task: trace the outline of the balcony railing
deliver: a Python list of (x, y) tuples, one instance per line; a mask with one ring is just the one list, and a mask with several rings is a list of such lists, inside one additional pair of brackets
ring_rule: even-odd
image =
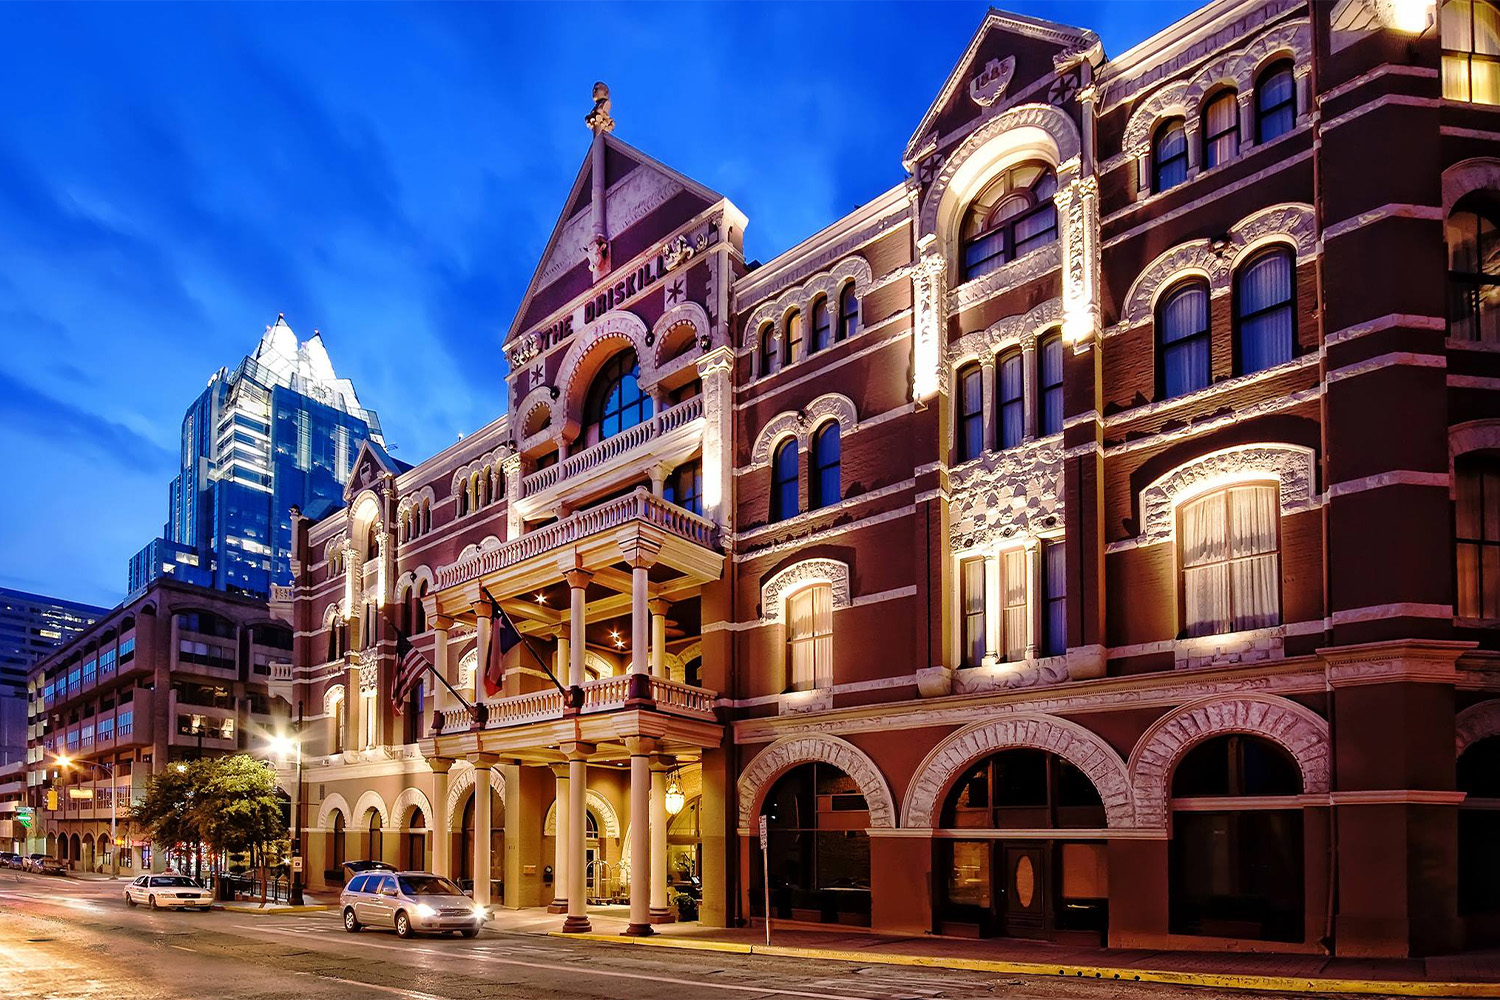
[(293, 587), (289, 586), (272, 584), (270, 587), (270, 601), (277, 603), (291, 603), (293, 599), (294, 595)]
[(437, 571), (437, 586), (442, 590), (506, 568), (547, 552), (569, 546), (589, 536), (621, 526), (632, 520), (643, 520), (671, 534), (707, 548), (717, 545), (716, 527), (709, 521), (653, 495), (642, 488), (627, 496), (576, 512), (567, 518), (531, 532), (493, 549), (475, 553)]
[[(485, 701), (486, 729), (500, 729), (562, 718), (565, 713), (564, 692), (551, 690)], [(709, 690), (661, 678), (651, 678), (649, 686), (652, 707), (659, 712), (707, 721), (715, 721), (714, 701), (715, 693)], [(624, 709), (627, 705), (631, 684), (630, 674), (592, 680), (582, 686), (583, 699), (580, 713), (588, 715)], [(434, 710), (435, 731), (441, 735), (469, 731), (473, 725), (473, 713), (464, 706)]]
[(522, 496), (528, 497), (545, 490), (562, 481), (600, 466), (658, 437), (684, 426), (703, 415), (703, 398), (701, 394), (665, 409), (650, 419), (570, 456), (558, 464), (537, 471), (525, 477), (522, 482)]

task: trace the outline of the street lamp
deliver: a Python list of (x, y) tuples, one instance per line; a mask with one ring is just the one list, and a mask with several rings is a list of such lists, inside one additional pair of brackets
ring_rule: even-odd
[(111, 879), (118, 879), (118, 867), (119, 839), (117, 833), (117, 820), (115, 771), (113, 765), (100, 761), (76, 761), (64, 754), (56, 755), (56, 763), (61, 768), (70, 768), (76, 766), (96, 767), (104, 771), (109, 776), (111, 793), (110, 804)]
[[(303, 767), (300, 740), (282, 735), (271, 736), (268, 742), (270, 750), (284, 761), (289, 754), (296, 753), (297, 776), (293, 789), (290, 814), (291, 882), (289, 893), (289, 905), (296, 906), (303, 905), (301, 873), (299, 867), (302, 862), (300, 809), (302, 797)], [(300, 731), (300, 710), (298, 727)]]

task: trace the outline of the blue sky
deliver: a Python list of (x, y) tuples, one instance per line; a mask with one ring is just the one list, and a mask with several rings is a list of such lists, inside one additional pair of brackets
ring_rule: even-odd
[[(240, 359), (280, 311), (303, 338), (320, 328), (338, 372), (353, 379), (364, 404), (378, 410), (396, 455), (414, 463), (493, 418), (504, 405), (499, 342), (587, 147), (583, 118), (595, 78), (611, 84), (618, 136), (729, 196), (750, 217), (746, 254), (766, 259), (903, 179), (900, 150), (984, 14), (984, 3), (724, 5), (98, 5), (0, 5), (0, 35), (10, 42), (0, 69), (0, 429), (0, 456), (9, 486), (0, 493), (0, 584), (108, 605), (122, 598), (128, 557), (161, 529), (183, 411), (216, 369)], [(1114, 55), (1195, 9), (1193, 1), (1017, 2), (1008, 9), (1096, 29)]]

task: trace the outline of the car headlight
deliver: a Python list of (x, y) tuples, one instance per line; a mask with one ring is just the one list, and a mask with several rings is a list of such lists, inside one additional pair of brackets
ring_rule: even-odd
[(478, 904), (473, 904), (473, 915), (477, 918), (483, 920), (488, 919), (488, 912), (485, 906)]
[(414, 911), (419, 917), (426, 918), (430, 918), (437, 915), (437, 910), (428, 904), (422, 903), (416, 905)]

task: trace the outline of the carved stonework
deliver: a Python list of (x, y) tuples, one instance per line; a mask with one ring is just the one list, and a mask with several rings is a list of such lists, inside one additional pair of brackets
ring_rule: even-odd
[(1004, 318), (988, 328), (963, 335), (951, 347), (950, 359), (954, 368), (972, 360), (989, 358), (1009, 349), (1020, 348), (1024, 350), (1034, 348), (1040, 336), (1062, 321), (1062, 299), (1054, 298), (1040, 304), (1024, 314)]
[(1064, 683), (1070, 679), (1066, 655), (1011, 662), (1000, 662), (990, 666), (981, 666), (962, 669), (954, 672), (952, 690), (953, 694), (974, 694)]
[(1471, 706), (1458, 713), (1456, 720), (1456, 756), (1461, 757), (1467, 748), (1481, 740), (1500, 735), (1500, 699), (1492, 699)]
[(1322, 717), (1294, 701), (1270, 695), (1247, 695), (1236, 697), (1207, 698), (1182, 707), (1159, 721), (1141, 737), (1130, 757), (1129, 772), (1135, 795), (1137, 826), (1150, 829), (1164, 829), (1167, 825), (1167, 793), (1173, 768), (1187, 751), (1204, 740), (1220, 734), (1241, 733), (1268, 738), (1288, 751), (1300, 767), (1304, 794), (1323, 794), (1330, 790), (1330, 750), (1328, 724)]
[(830, 312), (836, 311), (838, 297), (847, 283), (853, 281), (856, 296), (862, 298), (872, 282), (872, 270), (862, 256), (851, 256), (843, 259), (827, 270), (808, 279), (800, 284), (783, 290), (774, 299), (763, 302), (752, 311), (745, 327), (745, 347), (749, 350), (758, 349), (760, 332), (768, 322), (772, 324), (773, 338), (779, 338), (782, 317), (793, 308), (809, 313), (812, 302), (820, 295), (828, 297)]
[(961, 312), (997, 293), (1029, 282), (1058, 268), (1062, 261), (1061, 243), (1054, 242), (1006, 263), (992, 271), (960, 284), (949, 293), (948, 304), (951, 312)]
[(536, 332), (524, 334), (509, 351), (508, 358), (513, 369), (517, 369), (523, 366), (538, 356), (541, 350), (541, 338)]
[(871, 828), (891, 829), (897, 826), (895, 803), (887, 782), (874, 762), (856, 746), (836, 737), (809, 735), (777, 740), (760, 752), (741, 773), (737, 783), (741, 835), (750, 835), (750, 820), (759, 816), (764, 797), (777, 778), (797, 765), (813, 762), (831, 765), (850, 777), (859, 788), (868, 808)]
[(949, 484), (950, 546), (955, 550), (993, 547), (1008, 539), (1034, 534), (1060, 526), (1063, 518), (1062, 477), (1063, 453), (1060, 447), (1034, 442), (1000, 452), (988, 452), (980, 459), (952, 471)]
[(829, 559), (809, 559), (794, 564), (778, 572), (763, 584), (761, 590), (761, 621), (762, 625), (785, 623), (785, 597), (806, 585), (817, 583), (831, 584), (833, 611), (851, 606), (849, 566), (845, 563)]
[(408, 786), (400, 793), (392, 804), (391, 811), (397, 829), (412, 830), (411, 817), (413, 812), (421, 814), (424, 824), (423, 829), (434, 829), (434, 817), (431, 805), (426, 794), (414, 787)]
[[(446, 814), (452, 823), (453, 818), (461, 816), (461, 809), (465, 798), (475, 786), (475, 769), (468, 761), (460, 761), (452, 767), (449, 777), (449, 786), (446, 804)], [(504, 777), (500, 766), (490, 768), (490, 784), (494, 792), (498, 794), (503, 802), (506, 788)]]
[(668, 241), (661, 249), (663, 262), (668, 271), (674, 270), (692, 258), (695, 252), (695, 247), (691, 244), (686, 236), (680, 234), (673, 240)]
[(1064, 313), (1064, 339), (1074, 345), (1095, 339), (1100, 331), (1101, 321), (1097, 286), (1100, 274), (1099, 205), (1098, 179), (1092, 176), (1081, 178), (1059, 190), (1055, 198), (1060, 225), (1060, 235), (1064, 256), (1063, 291)]
[(945, 359), (946, 320), (945, 293), (947, 262), (941, 253), (930, 247), (921, 257), (912, 275), (913, 291), (913, 337), (914, 341), (913, 396), (918, 401), (947, 388), (948, 381)]
[(979, 73), (970, 79), (968, 87), (969, 96), (978, 106), (986, 108), (1003, 98), (1014, 73), (1016, 61), (1014, 56), (1008, 56), (1004, 60), (994, 59), (988, 60)]
[(1042, 749), (1062, 757), (1090, 778), (1103, 803), (1109, 829), (1132, 827), (1135, 813), (1127, 769), (1116, 752), (1098, 736), (1075, 723), (1048, 715), (1024, 714), (971, 725), (954, 733), (931, 751), (917, 769), (909, 785), (902, 807), (903, 828), (931, 829), (939, 817), (943, 798), (954, 779), (973, 763), (993, 753), (1014, 748)]
[(827, 418), (831, 417), (839, 422), (841, 434), (847, 434), (858, 426), (857, 410), (852, 400), (840, 393), (828, 393), (815, 398), (800, 412), (785, 411), (776, 415), (760, 431), (752, 450), (750, 469), (769, 465), (776, 444), (789, 434), (798, 438), (800, 449), (805, 451), (809, 447), (812, 433)]
[(1316, 456), (1311, 448), (1285, 443), (1265, 443), (1234, 446), (1201, 456), (1163, 475), (1142, 490), (1140, 496), (1140, 545), (1171, 541), (1175, 535), (1176, 510), (1180, 504), (1203, 490), (1217, 485), (1274, 478), (1279, 484), (1280, 508), (1283, 516), (1308, 508), (1315, 502)]
[(372, 659), (360, 665), (359, 672), (360, 689), (362, 695), (375, 690), (378, 686), (378, 663)]
[[(559, 410), (571, 420), (581, 420), (582, 396), (587, 386), (578, 384), (580, 372), (586, 368), (584, 361), (596, 350), (620, 346), (622, 341), (635, 350), (641, 369), (639, 384), (643, 390), (649, 389), (656, 380), (655, 356), (646, 324), (632, 312), (617, 309), (604, 314), (572, 340), (558, 370), (556, 383), (560, 391)], [(555, 409), (554, 426), (561, 424)]]

